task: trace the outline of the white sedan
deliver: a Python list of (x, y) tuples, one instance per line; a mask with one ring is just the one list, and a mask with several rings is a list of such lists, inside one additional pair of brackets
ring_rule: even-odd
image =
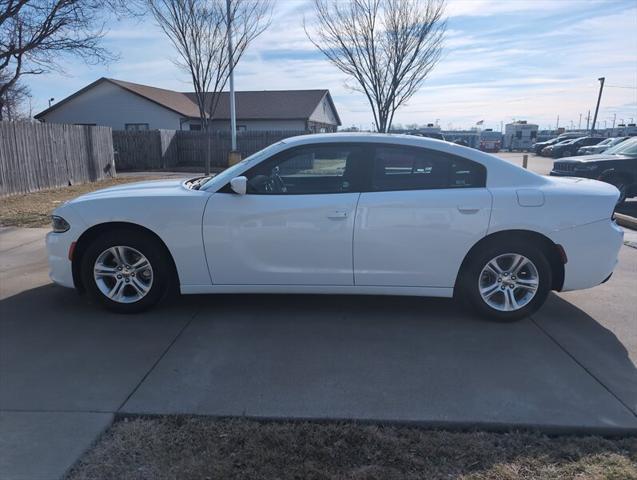
[(226, 293), (286, 293), (401, 295), (459, 297), (480, 313), (499, 320), (514, 320), (531, 314), (541, 306), (551, 290), (565, 291), (592, 287), (607, 280), (616, 265), (624, 234), (611, 218), (619, 191), (613, 186), (593, 180), (539, 176), (489, 154), (441, 141), (421, 137), (372, 134), (330, 134), (293, 137), (268, 147), (214, 177), (180, 181), (160, 181), (123, 185), (83, 195), (54, 210), (53, 231), (46, 237), (52, 281), (87, 293), (103, 305), (119, 312), (139, 312), (157, 303), (166, 293), (177, 289), (183, 294)]

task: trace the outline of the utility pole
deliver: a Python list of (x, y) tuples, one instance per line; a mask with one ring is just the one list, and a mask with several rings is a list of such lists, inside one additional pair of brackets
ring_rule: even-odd
[(231, 0), (226, 0), (227, 14), (227, 31), (228, 41), (229, 73), (229, 95), (230, 105), (231, 127), (231, 155), (229, 159), (230, 165), (237, 163), (239, 159), (234, 158), (237, 149), (236, 132), (236, 109), (235, 102), (234, 79), (234, 68), (233, 51), (232, 30)]
[(590, 118), (590, 111), (589, 109), (587, 117), (587, 121), (586, 130), (589, 130)]
[(557, 116), (556, 127), (556, 132), (559, 128), (559, 113)]
[(600, 83), (600, 87), (597, 102), (594, 116), (591, 131), (591, 133), (594, 133), (595, 129), (596, 122), (598, 114), (603, 88), (605, 80), (605, 77), (600, 77), (598, 79)]
[(615, 127), (616, 117), (616, 113), (614, 113), (613, 122), (613, 130)]
[(580, 112), (579, 117), (578, 130), (581, 130), (581, 123), (582, 119), (582, 115)]

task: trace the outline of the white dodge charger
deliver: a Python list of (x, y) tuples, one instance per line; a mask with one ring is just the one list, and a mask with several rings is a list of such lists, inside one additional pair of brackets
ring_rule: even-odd
[(53, 231), (46, 237), (52, 281), (88, 293), (101, 304), (119, 312), (139, 312), (157, 303), (166, 293), (178, 289), (183, 294), (226, 293), (287, 293), (402, 295), (455, 297), (467, 301), (477, 312), (499, 320), (513, 320), (531, 314), (543, 304), (549, 292), (589, 288), (604, 282), (612, 274), (624, 234), (611, 218), (619, 191), (613, 186), (593, 180), (544, 177), (477, 150), (427, 138), (376, 134), (328, 134), (295, 137), (276, 143), (211, 178), (146, 182), (104, 189), (78, 197), (54, 210)]

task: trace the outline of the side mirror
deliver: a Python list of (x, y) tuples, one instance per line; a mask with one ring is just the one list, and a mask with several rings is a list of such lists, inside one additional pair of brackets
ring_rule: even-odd
[(244, 176), (234, 177), (230, 182), (230, 186), (232, 190), (236, 193), (240, 195), (245, 195), (247, 191), (247, 178)]

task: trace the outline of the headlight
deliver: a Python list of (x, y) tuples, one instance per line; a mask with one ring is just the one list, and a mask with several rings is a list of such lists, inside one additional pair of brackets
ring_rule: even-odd
[(579, 165), (574, 167), (574, 170), (577, 171), (593, 171), (597, 169), (598, 167), (598, 165), (592, 164), (585, 165), (587, 164), (583, 165)]
[(70, 228), (70, 224), (63, 218), (59, 216), (54, 215), (50, 218), (52, 218), (52, 228), (53, 232), (58, 233), (62, 233), (68, 231)]

